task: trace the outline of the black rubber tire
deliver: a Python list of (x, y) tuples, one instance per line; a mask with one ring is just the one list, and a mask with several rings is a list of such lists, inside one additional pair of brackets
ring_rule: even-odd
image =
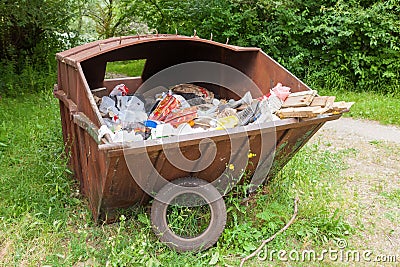
[[(188, 188), (187, 190), (177, 187), (170, 183), (166, 185), (158, 192), (157, 196), (163, 196), (162, 199), (167, 201), (163, 202), (159, 201), (156, 196), (153, 202), (151, 209), (151, 215), (152, 227), (154, 232), (162, 242), (167, 244), (171, 248), (178, 252), (195, 251), (203, 251), (215, 244), (222, 233), (225, 227), (227, 215), (225, 203), (222, 196), (214, 186), (203, 180), (191, 177), (186, 177), (175, 180), (173, 184)], [(169, 204), (167, 204), (178, 196), (186, 193), (194, 193), (201, 196), (208, 203), (211, 213), (211, 218), (208, 226), (206, 230), (198, 236), (191, 238), (185, 238), (176, 234), (169, 228), (167, 218), (167, 211)], [(210, 200), (215, 200), (214, 202), (210, 203)]]

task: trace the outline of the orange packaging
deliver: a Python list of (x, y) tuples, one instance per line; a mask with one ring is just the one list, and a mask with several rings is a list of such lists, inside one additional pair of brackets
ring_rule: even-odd
[(148, 119), (150, 120), (163, 121), (169, 113), (170, 114), (175, 108), (179, 107), (179, 101), (173, 96), (169, 94), (157, 105), (157, 106), (155, 110), (151, 113)]
[(189, 122), (196, 118), (197, 118), (197, 107), (193, 106), (195, 107), (191, 107), (180, 110), (176, 112), (171, 112), (173, 113), (168, 114), (164, 121), (166, 123), (170, 123), (172, 126), (177, 127), (181, 124), (184, 123)]

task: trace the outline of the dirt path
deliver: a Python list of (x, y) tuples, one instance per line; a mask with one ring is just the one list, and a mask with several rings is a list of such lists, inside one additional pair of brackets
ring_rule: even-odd
[(392, 126), (384, 126), (376, 122), (343, 118), (336, 121), (329, 122), (314, 136), (311, 142), (319, 142), (322, 148), (334, 151), (343, 151), (346, 165), (341, 172), (339, 181), (341, 189), (338, 196), (343, 198), (343, 203), (347, 219), (356, 229), (356, 234), (349, 239), (349, 247), (355, 249), (371, 250), (374, 255), (397, 255), (397, 264), (400, 264), (400, 128)]
[(377, 122), (364, 120), (357, 120), (349, 118), (341, 118), (340, 120), (332, 121), (325, 124), (323, 129), (326, 131), (335, 131), (336, 135), (344, 137), (347, 135), (349, 135), (351, 139), (354, 135), (366, 141), (387, 141), (395, 143), (400, 144), (400, 128), (393, 126), (382, 125)]

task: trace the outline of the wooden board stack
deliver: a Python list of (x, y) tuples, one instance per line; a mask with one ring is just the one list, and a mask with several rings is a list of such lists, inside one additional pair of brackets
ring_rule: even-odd
[(313, 90), (291, 93), (288, 97), (284, 102), (281, 109), (276, 112), (276, 113), (281, 119), (286, 118), (312, 118), (322, 114), (334, 114), (341, 113), (349, 111), (354, 102), (335, 102), (335, 96), (318, 96), (317, 91)]

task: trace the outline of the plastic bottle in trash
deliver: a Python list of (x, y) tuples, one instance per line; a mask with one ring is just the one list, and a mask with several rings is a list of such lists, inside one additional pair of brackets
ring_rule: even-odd
[(135, 111), (145, 111), (145, 105), (143, 101), (137, 97), (135, 96), (116, 96), (117, 102), (117, 107), (118, 107), (120, 111), (128, 110)]
[(138, 122), (142, 123), (147, 120), (147, 114), (143, 111), (136, 111), (126, 110), (120, 113), (119, 119), (121, 120), (121, 121), (123, 129), (127, 129), (132, 128), (133, 125)]
[(119, 111), (115, 106), (115, 101), (109, 97), (107, 96), (103, 96), (101, 102), (101, 103), (99, 107), (100, 112), (104, 113), (105, 114), (109, 113), (110, 111), (114, 113), (116, 116), (119, 112)]
[(126, 104), (126, 108), (132, 111), (140, 111), (145, 112), (145, 104), (141, 99), (136, 96), (132, 96), (128, 101)]

